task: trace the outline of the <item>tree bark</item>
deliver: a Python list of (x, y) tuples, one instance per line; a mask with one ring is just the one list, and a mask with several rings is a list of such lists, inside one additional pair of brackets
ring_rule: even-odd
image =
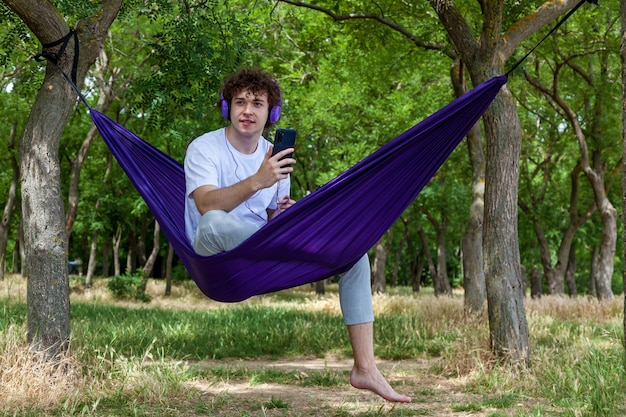
[(153, 246), (151, 251), (142, 268), (143, 272), (146, 277), (152, 276), (156, 260), (159, 253), (160, 247), (160, 227), (159, 223), (155, 220), (154, 222), (153, 241)]
[(415, 293), (419, 293), (421, 288), (421, 279), (422, 271), (424, 266), (424, 262), (425, 256), (420, 256), (416, 264), (415, 270), (413, 274), (412, 285), (412, 292)]
[[(461, 246), (464, 294), (464, 309), (467, 314), (478, 315), (482, 313), (486, 298), (485, 276), (483, 266), (483, 250), (482, 245), (483, 235), (485, 174), (485, 162), (480, 125), (476, 124), (469, 132), (466, 139), (472, 170), (472, 196), (466, 230), (461, 240)], [(457, 60), (452, 68), (451, 78), (456, 98), (468, 91), (465, 75), (465, 66)]]
[(96, 230), (94, 230), (91, 237), (90, 250), (88, 260), (87, 270), (85, 278), (85, 288), (92, 288), (92, 283), (93, 277), (95, 273), (97, 253), (97, 242), (98, 234)]
[(542, 279), (541, 270), (537, 267), (533, 266), (531, 270), (531, 299), (540, 299), (542, 296)]
[(102, 250), (102, 275), (103, 277), (107, 277), (109, 276), (110, 268), (110, 262), (109, 262), (111, 251), (111, 246), (109, 242), (108, 238), (106, 238)]
[(429, 272), (433, 281), (434, 286), (437, 278), (437, 270), (432, 258), (428, 243), (428, 238), (421, 225), (418, 228), (418, 233), (421, 239), (423, 247), (423, 254), (428, 266)]
[(325, 294), (325, 280), (315, 281), (315, 294), (320, 296)]
[(436, 232), (437, 250), (437, 264), (436, 273), (434, 279), (434, 292), (435, 296), (450, 295), (452, 294), (451, 287), (447, 271), (447, 267), (446, 234), (448, 222), (447, 216), (443, 212), (441, 216), (441, 221), (439, 221), (430, 213), (426, 209), (423, 212), (429, 220)]
[(113, 251), (114, 276), (120, 276), (121, 272), (121, 268), (119, 258), (119, 251), (121, 242), (122, 234), (122, 229), (119, 224), (112, 239)]
[[(70, 333), (69, 322), (69, 295), (67, 253), (67, 236), (65, 228), (63, 202), (60, 184), (60, 166), (58, 158), (59, 143), (61, 135), (76, 101), (76, 94), (56, 66), (48, 63), (43, 84), (37, 95), (20, 141), (20, 165), (26, 260), (29, 277), (27, 291), (28, 315), (28, 338), (34, 350), (41, 352), (48, 358), (55, 358), (66, 348)], [(80, 49), (76, 80), (80, 88), (89, 68), (97, 57), (109, 28), (121, 6), (122, 0), (103, 0), (102, 8), (93, 16), (82, 19), (75, 25)], [(70, 32), (70, 28), (62, 16), (48, 0), (3, 0), (24, 22), (43, 45), (60, 40)], [(63, 71), (70, 75), (73, 59), (77, 52), (74, 42), (70, 41), (64, 55), (59, 57), (58, 64)]]
[(166, 262), (166, 268), (165, 275), (166, 283), (165, 292), (165, 296), (170, 296), (172, 287), (172, 265), (174, 254), (173, 246), (169, 242), (168, 247)]
[(517, 199), (521, 137), (519, 122), (510, 92), (505, 85), (502, 93), (494, 101), (491, 108), (485, 114), (485, 127), (487, 142), (486, 188), (485, 192), (484, 261), (492, 351), (502, 356), (508, 355), (514, 361), (522, 360), (529, 364), (530, 358), (529, 333), (523, 303), (524, 296), (522, 289), (517, 223)]
[(567, 264), (565, 275), (565, 281), (567, 285), (568, 291), (569, 298), (573, 298), (577, 297), (577, 289), (575, 277), (576, 267), (576, 261), (575, 250), (574, 245), (570, 245), (570, 255)]
[(379, 240), (375, 246), (375, 256), (372, 269), (373, 281), (373, 289), (374, 293), (380, 294), (384, 294), (386, 290), (385, 270), (388, 250), (384, 242), (385, 238), (384, 234)]
[(17, 196), (17, 186), (19, 175), (19, 168), (16, 157), (14, 156), (15, 140), (16, 135), (17, 121), (15, 120), (12, 125), (7, 144), (8, 151), (11, 156), (10, 159), (12, 172), (7, 199), (0, 222), (0, 280), (4, 278), (4, 273), (6, 265), (6, 261), (5, 257), (8, 241), (8, 235), (11, 218), (16, 206)]
[(594, 246), (592, 252), (591, 267), (589, 275), (589, 288), (588, 293), (590, 297), (597, 298), (596, 280), (597, 278), (598, 270), (599, 254), (599, 250), (598, 246)]

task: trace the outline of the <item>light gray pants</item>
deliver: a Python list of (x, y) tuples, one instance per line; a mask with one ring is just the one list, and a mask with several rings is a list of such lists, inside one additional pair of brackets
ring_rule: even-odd
[[(255, 226), (241, 221), (224, 211), (214, 210), (204, 214), (199, 221), (193, 246), (197, 253), (204, 256), (208, 256), (233, 249), (258, 230)], [(339, 286), (339, 298), (345, 325), (351, 325), (365, 323), (374, 321), (374, 317), (372, 303), (370, 265), (368, 256), (366, 253), (351, 269), (340, 275)]]

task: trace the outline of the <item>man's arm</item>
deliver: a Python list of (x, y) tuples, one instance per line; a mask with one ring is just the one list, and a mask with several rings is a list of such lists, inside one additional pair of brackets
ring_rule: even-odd
[(275, 184), (278, 180), (287, 178), (288, 174), (293, 171), (293, 167), (283, 165), (287, 163), (291, 165), (297, 162), (293, 159), (289, 158), (278, 162), (278, 160), (295, 149), (290, 148), (271, 156), (272, 150), (271, 146), (266, 156), (258, 171), (251, 176), (231, 186), (222, 188), (218, 188), (214, 185), (207, 185), (199, 187), (193, 191), (193, 195), (196, 206), (201, 215), (211, 210), (222, 210), (229, 212), (248, 199), (258, 191), (262, 189), (270, 187)]

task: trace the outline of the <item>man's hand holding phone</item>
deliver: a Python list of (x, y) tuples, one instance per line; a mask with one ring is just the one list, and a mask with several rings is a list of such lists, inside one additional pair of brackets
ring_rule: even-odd
[[(293, 152), (295, 147), (296, 129), (278, 128), (275, 134), (272, 156), (280, 154), (279, 160), (287, 159), (291, 159), (293, 156)], [(290, 149), (292, 150), (288, 152), (283, 152)], [(290, 164), (286, 164), (286, 166)]]

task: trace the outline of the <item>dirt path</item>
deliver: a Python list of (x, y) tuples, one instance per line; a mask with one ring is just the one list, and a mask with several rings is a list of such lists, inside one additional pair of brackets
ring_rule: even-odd
[[(292, 372), (334, 371), (345, 377), (345, 383), (334, 387), (291, 385), (269, 383), (251, 384), (249, 379), (233, 379), (217, 381), (197, 380), (191, 386), (202, 393), (202, 399), (213, 416), (288, 416), (292, 417), (329, 416), (345, 417), (353, 416), (485, 416), (497, 410), (476, 409), (472, 404), (481, 404), (482, 396), (466, 392), (465, 381), (434, 376), (427, 371), (433, 364), (426, 361), (379, 361), (379, 368), (398, 392), (412, 396), (413, 400), (410, 404), (392, 404), (369, 392), (355, 389), (349, 385), (348, 376), (352, 364), (351, 360), (315, 359), (264, 361), (214, 361), (202, 362), (199, 366), (243, 368), (250, 370), (261, 368)], [(271, 408), (272, 401), (279, 404), (279, 408)], [(469, 408), (475, 408), (470, 411), (462, 411)]]

